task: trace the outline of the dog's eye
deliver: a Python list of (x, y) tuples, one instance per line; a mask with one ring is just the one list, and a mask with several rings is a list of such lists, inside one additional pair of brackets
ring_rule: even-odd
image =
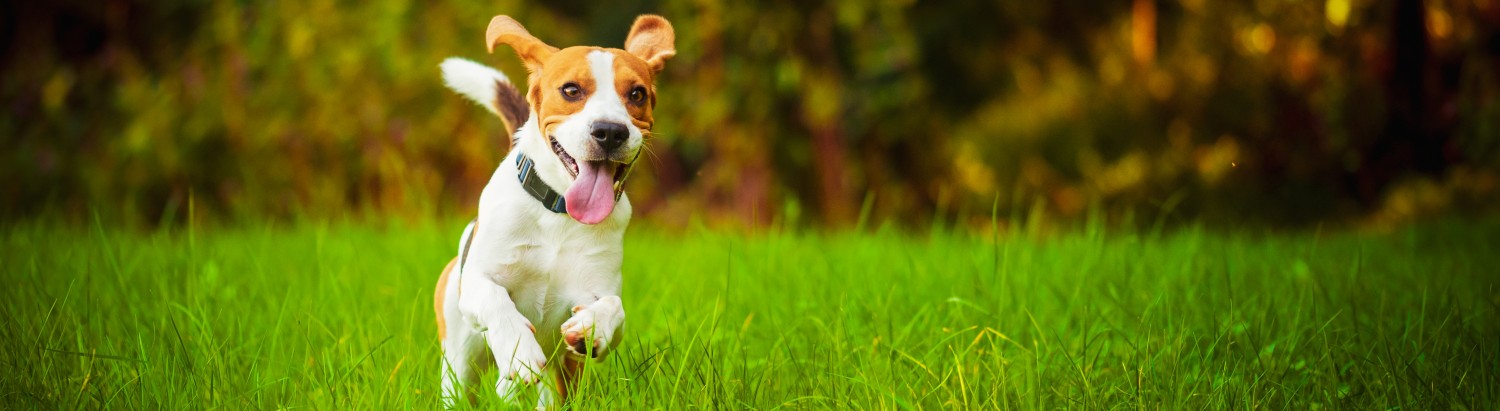
[(628, 95), (629, 101), (633, 103), (641, 103), (645, 101), (646, 97), (646, 91), (645, 87), (637, 86), (630, 91)]
[(575, 101), (582, 96), (582, 90), (577, 84), (571, 83), (567, 83), (560, 88), (561, 93), (568, 101)]

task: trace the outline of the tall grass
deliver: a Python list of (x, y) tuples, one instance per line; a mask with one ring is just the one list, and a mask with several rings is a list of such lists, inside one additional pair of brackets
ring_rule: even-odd
[[(628, 235), (625, 263), (627, 338), (615, 354), (586, 368), (574, 409), (755, 409), (1360, 408), (1371, 409), (1490, 408), (1500, 404), (1500, 260), (1500, 223), (1450, 222), (1383, 233), (1220, 233), (1191, 227), (1158, 237), (1095, 231), (1044, 239), (984, 238), (942, 233), (920, 236), (878, 230), (866, 235), (777, 233), (745, 236), (698, 232), (668, 234), (638, 227)], [(302, 223), (294, 226), (149, 233), (35, 223), (7, 227), (3, 232), (0, 347), (0, 401), (6, 408), (343, 409), (435, 408), (439, 352), (431, 310), (432, 287), (440, 268), (454, 252), (461, 222), (431, 222), (392, 226)], [(478, 408), (506, 408), (494, 396), (483, 396)]]

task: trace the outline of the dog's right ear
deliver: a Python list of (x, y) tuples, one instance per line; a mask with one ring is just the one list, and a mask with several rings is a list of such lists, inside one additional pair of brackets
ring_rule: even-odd
[(534, 73), (538, 72), (548, 58), (559, 49), (545, 43), (533, 36), (517, 21), (505, 15), (497, 15), (490, 22), (486, 32), (487, 49), (492, 53), (497, 44), (503, 44), (508, 45), (514, 49), (527, 69)]
[(625, 44), (625, 50), (645, 61), (653, 72), (660, 72), (664, 67), (665, 61), (676, 55), (675, 44), (675, 36), (673, 28), (669, 22), (661, 16), (646, 14), (638, 17), (634, 23), (627, 37)]

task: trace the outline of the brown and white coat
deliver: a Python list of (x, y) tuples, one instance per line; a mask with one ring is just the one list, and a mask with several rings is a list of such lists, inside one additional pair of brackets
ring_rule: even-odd
[[(548, 372), (556, 377), (552, 390), (543, 387), (539, 409), (555, 405), (558, 393), (565, 399), (578, 365), (590, 356), (602, 359), (620, 342), (625, 315), (620, 297), (622, 240), (632, 212), (628, 196), (615, 197), (612, 184), (636, 157), (653, 125), (651, 112), (656, 100), (654, 78), (675, 53), (673, 27), (660, 16), (644, 15), (636, 19), (623, 49), (580, 46), (558, 49), (540, 41), (507, 15), (494, 17), (485, 36), (490, 49), (501, 43), (514, 49), (530, 73), (525, 101), (501, 72), (463, 59), (449, 59), (440, 66), (448, 86), (502, 117), (513, 131), (513, 147), (481, 194), (478, 218), (466, 228), (459, 242), (459, 254), (442, 272), (435, 291), (435, 308), (443, 353), (443, 405), (452, 407), (459, 398), (469, 398), (482, 368), (494, 364), (502, 375), (495, 390), (501, 397), (512, 398), (522, 386), (537, 385)], [(546, 185), (567, 198), (567, 214), (552, 212), (526, 192), (518, 181), (517, 156), (524, 154), (535, 162), (534, 171)]]

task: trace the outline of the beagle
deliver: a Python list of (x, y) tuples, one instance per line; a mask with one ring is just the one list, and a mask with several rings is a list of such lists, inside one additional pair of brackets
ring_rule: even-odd
[(537, 39), (512, 17), (494, 16), (485, 35), (490, 53), (500, 44), (512, 47), (529, 72), (524, 100), (506, 76), (496, 70), (464, 59), (449, 58), (440, 65), (447, 86), (501, 117), (512, 134), (512, 148), (481, 193), (477, 218), (463, 230), (457, 255), (442, 272), (435, 289), (435, 308), (442, 349), (442, 404), (452, 408), (460, 397), (473, 402), (471, 391), (483, 367), (497, 366), (501, 377), (495, 389), (502, 398), (513, 399), (520, 389), (538, 384), (545, 373), (555, 377), (557, 391), (542, 389), (538, 408), (546, 408), (565, 398), (583, 360), (603, 358), (620, 343), (625, 315), (620, 297), (622, 241), (632, 210), (622, 186), (652, 129), (656, 92), (653, 81), (675, 52), (673, 27), (661, 16), (643, 15), (636, 19), (622, 49), (580, 46), (558, 49)]

